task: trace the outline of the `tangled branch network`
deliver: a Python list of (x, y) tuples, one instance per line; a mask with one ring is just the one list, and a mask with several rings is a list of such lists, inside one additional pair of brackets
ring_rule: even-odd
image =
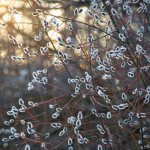
[(5, 12), (2, 16), (7, 15), (1, 19), (0, 30), (6, 32), (7, 45), (11, 45), (9, 61), (17, 65), (21, 65), (26, 67), (28, 77), (25, 81), (24, 91), (31, 94), (38, 93), (38, 97), (32, 98), (25, 96), (18, 96), (3, 114), (3, 125), (0, 131), (1, 143), (3, 149), (46, 150), (138, 150), (150, 149), (150, 64), (150, 0), (84, 0), (80, 1), (70, 0), (58, 0), (54, 1), (42, 0), (17, 0), (15, 1), (9, 0), (4, 2)]

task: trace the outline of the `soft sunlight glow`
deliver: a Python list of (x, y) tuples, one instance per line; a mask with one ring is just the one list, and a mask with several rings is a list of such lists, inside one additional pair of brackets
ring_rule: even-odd
[(11, 15), (9, 13), (5, 13), (7, 14), (4, 14), (2, 18), (4, 22), (9, 22), (11, 19)]
[(53, 9), (49, 11), (52, 16), (62, 16), (63, 15), (63, 11), (61, 9), (57, 10)]
[(32, 32), (33, 27), (32, 20), (25, 16), (19, 15), (21, 14), (17, 14), (14, 16), (17, 24), (15, 24), (15, 27), (18, 28), (18, 26), (20, 30), (23, 30), (23, 32), (28, 33), (28, 34)]
[(13, 16), (14, 16), (16, 22), (21, 22), (22, 20), (22, 15), (18, 14), (14, 14)]
[(49, 37), (53, 40), (56, 41), (58, 37), (61, 37), (61, 34), (53, 30), (49, 30), (48, 33)]
[(9, 4), (11, 0), (0, 0), (0, 5), (3, 6), (1, 5), (5, 6), (9, 5)]

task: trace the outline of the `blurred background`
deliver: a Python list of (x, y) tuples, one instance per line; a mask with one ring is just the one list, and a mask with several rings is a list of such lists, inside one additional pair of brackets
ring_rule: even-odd
[[(66, 24), (72, 19), (78, 20), (83, 22), (93, 24), (92, 18), (89, 18), (83, 14), (73, 17), (74, 13), (74, 9), (79, 7), (86, 11), (87, 7), (90, 5), (90, 1), (87, 0), (83, 1), (71, 0), (73, 1), (63, 1), (55, 0), (57, 1), (43, 0), (44, 1), (36, 0), (1, 0), (0, 3), (0, 67), (0, 84), (1, 82), (0, 91), (0, 104), (1, 110), (6, 109), (9, 105), (11, 106), (18, 97), (21, 97), (30, 93), (27, 89), (28, 84), (32, 79), (32, 72), (41, 69), (48, 67), (54, 71), (55, 70), (52, 66), (53, 56), (50, 54), (54, 54), (54, 49), (52, 45), (49, 41), (48, 35), (49, 36), (56, 48), (61, 50), (65, 50), (65, 48), (58, 45), (57, 38), (60, 37), (64, 39), (75, 36), (75, 38), (81, 43), (81, 39), (86, 41), (87, 34), (92, 32), (95, 33), (99, 33), (98, 36), (103, 36), (104, 34), (98, 30), (90, 28), (90, 27), (83, 24), (77, 23), (75, 25), (75, 30), (74, 35), (68, 31)], [(49, 25), (46, 35), (42, 26), (44, 18), (48, 23), (53, 21), (55, 16), (59, 25), (59, 30), (57, 25)], [(96, 47), (100, 46), (102, 48), (106, 47), (106, 42), (105, 38), (101, 38), (98, 43)], [(41, 55), (40, 48), (46, 46), (48, 45), (50, 52), (44, 54), (46, 55)], [(98, 25), (104, 29), (105, 22)], [(84, 62), (80, 62), (81, 66), (83, 67)], [(32, 94), (35, 92), (41, 92), (36, 89)], [(80, 53), (79, 49), (76, 53)], [(104, 21), (108, 20), (106, 17)]]

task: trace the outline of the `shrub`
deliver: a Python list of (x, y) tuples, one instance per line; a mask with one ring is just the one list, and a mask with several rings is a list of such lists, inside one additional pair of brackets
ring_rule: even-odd
[[(29, 92), (17, 97), (17, 102), (12, 101), (12, 104), (3, 116), (4, 124), (4, 128), (1, 134), (3, 146), (7, 146), (6, 149), (23, 149), (28, 150), (32, 149), (59, 150), (66, 149), (70, 150), (85, 149), (109, 150), (120, 149), (149, 149), (150, 145), (149, 140), (150, 136), (149, 131), (150, 122), (149, 118), (150, 88), (150, 78), (149, 74), (150, 62), (150, 20), (149, 16), (150, 0), (129, 0), (125, 1), (119, 0), (99, 0), (67, 1), (68, 0), (57, 1), (27, 0), (23, 1), (10, 2), (8, 6), (8, 12), (12, 18), (2, 23), (2, 30), (7, 30), (8, 44), (12, 47), (10, 59), (13, 63), (28, 67), (29, 77), (25, 76), (27, 82), (24, 88)], [(22, 55), (16, 55), (16, 50), (19, 50)]]

